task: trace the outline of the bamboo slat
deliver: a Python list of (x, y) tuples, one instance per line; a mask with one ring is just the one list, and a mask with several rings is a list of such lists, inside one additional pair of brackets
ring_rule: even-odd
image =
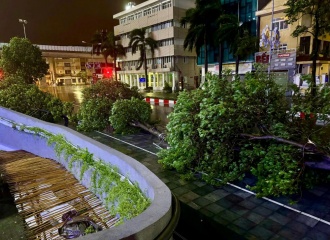
[(6, 183), (8, 183), (10, 191), (14, 198), (15, 203), (19, 213), (23, 220), (27, 239), (46, 239), (59, 240), (66, 239), (58, 235), (58, 230), (63, 224), (62, 215), (72, 210), (76, 210), (81, 215), (89, 217), (104, 229), (112, 227), (119, 219), (115, 216), (111, 216), (102, 203), (96, 196), (77, 181), (78, 180), (61, 165), (52, 160), (39, 157), (31, 153), (22, 150), (9, 152), (0, 151), (0, 172), (3, 176)]

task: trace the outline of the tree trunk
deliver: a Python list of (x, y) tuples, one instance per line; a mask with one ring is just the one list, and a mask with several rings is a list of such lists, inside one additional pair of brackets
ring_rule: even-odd
[(139, 122), (138, 122), (131, 123), (132, 126), (141, 128), (142, 129), (150, 133), (158, 138), (160, 142), (156, 144), (163, 148), (168, 148), (169, 146), (167, 142), (165, 140), (165, 134), (159, 131), (154, 127), (148, 126), (143, 124)]
[(319, 49), (319, 43), (318, 37), (320, 29), (319, 24), (319, 19), (315, 19), (315, 30), (313, 40), (312, 59), (312, 70), (311, 89), (311, 93), (312, 97), (315, 97), (316, 95), (316, 62), (318, 57)]
[(223, 48), (221, 42), (219, 45), (219, 55), (218, 59), (219, 69), (219, 77), (223, 76), (222, 75), (222, 71), (223, 59)]
[(208, 56), (207, 41), (207, 35), (205, 32), (204, 37), (204, 60), (205, 76), (205, 82), (206, 80), (206, 75), (208, 71)]
[(236, 58), (235, 66), (235, 70), (237, 77), (239, 74), (239, 55), (237, 55)]
[(117, 81), (117, 77), (116, 64), (116, 58), (117, 58), (115, 54), (114, 56), (114, 62), (113, 66), (114, 64), (114, 69), (115, 81)]

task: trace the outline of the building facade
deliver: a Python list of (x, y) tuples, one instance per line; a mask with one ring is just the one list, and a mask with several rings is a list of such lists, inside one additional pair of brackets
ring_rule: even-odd
[(193, 89), (199, 86), (199, 82), (200, 68), (196, 65), (197, 59), (195, 51), (185, 51), (183, 45), (187, 32), (187, 28), (181, 27), (179, 21), (184, 16), (187, 9), (194, 7), (194, 0), (150, 0), (138, 5), (131, 4), (131, 8), (114, 15), (113, 18), (119, 20), (119, 25), (114, 27), (114, 35), (120, 38), (119, 43), (123, 45), (126, 51), (126, 57), (119, 58), (119, 65), (121, 69), (118, 73), (118, 79), (132, 86), (136, 86), (140, 89), (144, 89), (147, 85), (143, 81), (145, 77), (144, 67), (138, 70), (136, 69), (140, 55), (138, 51), (132, 55), (132, 50), (129, 46), (129, 35), (132, 30), (137, 29), (146, 28), (147, 34), (158, 42), (158, 47), (155, 51), (153, 58), (150, 52), (147, 52), (148, 84), (155, 90), (162, 90), (166, 85), (170, 86), (172, 90), (187, 89)]
[[(257, 36), (258, 32), (258, 25), (257, 18), (255, 14), (258, 9), (258, 0), (219, 0), (224, 10), (229, 14), (233, 14), (237, 15), (237, 22), (242, 23), (249, 28), (248, 30), (252, 35)], [(232, 73), (235, 73), (235, 64), (236, 58), (230, 51), (229, 47), (226, 43), (222, 44), (223, 50), (223, 54), (222, 58), (223, 64), (223, 69), (230, 69)], [(217, 47), (210, 50), (208, 56), (208, 72), (219, 75), (219, 48)], [(244, 60), (240, 60), (239, 65), (239, 70), (238, 74), (244, 74), (252, 70), (254, 59), (252, 54), (251, 56)], [(206, 77), (205, 74), (204, 63), (205, 61), (202, 50), (201, 53), (198, 57), (198, 64), (202, 69), (202, 78)]]
[[(270, 0), (265, 6), (256, 13), (260, 23), (260, 38), (262, 38), (262, 30), (268, 27), (272, 32), (276, 27), (279, 31), (279, 46), (273, 49), (262, 47), (260, 48), (260, 52), (256, 54), (256, 61), (262, 61), (262, 58), (257, 56), (263, 55), (265, 63), (270, 62), (270, 70), (276, 74), (282, 76), (283, 81), (293, 82), (302, 87), (307, 87), (307, 83), (300, 80), (301, 74), (311, 74), (312, 70), (312, 64), (311, 55), (313, 47), (313, 38), (311, 34), (307, 33), (298, 37), (292, 37), (292, 33), (298, 24), (303, 26), (312, 27), (312, 17), (304, 16), (298, 21), (292, 24), (287, 24), (285, 11), (288, 7), (283, 5), (288, 1), (284, 0)], [(328, 34), (319, 38), (320, 44), (320, 53), (317, 60), (316, 75), (316, 80), (317, 84), (323, 84), (330, 72), (330, 35)], [(272, 36), (274, 37), (275, 33), (273, 31)], [(271, 55), (271, 58), (269, 62), (269, 55)]]
[[(62, 46), (42, 45), (38, 45), (38, 46), (42, 52), (42, 55), (46, 62), (49, 66), (49, 70), (47, 74), (42, 81), (48, 84), (64, 85), (68, 85), (83, 84), (90, 83), (97, 78), (103, 78), (102, 70), (105, 61), (103, 57), (91, 54), (92, 47), (76, 46)], [(79, 75), (80, 72), (86, 72), (87, 80), (82, 79)]]

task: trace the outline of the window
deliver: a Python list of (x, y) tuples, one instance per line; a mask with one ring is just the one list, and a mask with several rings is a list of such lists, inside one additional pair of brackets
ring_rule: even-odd
[(65, 70), (65, 74), (71, 74), (71, 70)]
[(151, 8), (147, 9), (143, 11), (143, 16), (146, 16), (151, 14)]
[(159, 11), (161, 7), (160, 5), (155, 5), (157, 6), (152, 7), (152, 13), (155, 13)]
[(282, 18), (276, 18), (273, 20), (273, 24), (272, 29), (276, 29), (274, 28), (277, 27), (279, 31), (280, 30), (286, 29), (288, 28), (288, 24), (284, 17), (280, 17)]
[(64, 63), (64, 67), (71, 67), (71, 64), (69, 63)]
[(134, 19), (134, 15), (131, 15), (127, 17), (128, 22), (129, 21), (133, 21)]
[(324, 56), (328, 57), (330, 54), (330, 42), (326, 41), (323, 42), (323, 47), (321, 52)]
[(307, 37), (301, 37), (300, 40), (300, 44), (299, 51), (304, 54), (309, 54), (310, 52), (310, 45), (311, 37), (309, 36)]
[(287, 44), (285, 43), (282, 44), (281, 43), (278, 49), (281, 50), (286, 50), (287, 48)]
[(139, 12), (135, 13), (135, 19), (141, 18), (142, 16), (142, 12)]
[(122, 18), (121, 20), (120, 18), (120, 24), (124, 24), (126, 22), (126, 18)]
[(171, 7), (171, 1), (165, 1), (167, 2), (163, 2), (162, 5), (162, 9), (165, 9)]
[(158, 45), (159, 47), (173, 45), (174, 43), (174, 38), (169, 38), (171, 39), (165, 39), (158, 42)]
[(301, 19), (301, 25), (304, 26), (309, 27), (307, 28), (311, 27), (312, 19), (311, 15), (305, 14), (307, 15), (303, 15)]

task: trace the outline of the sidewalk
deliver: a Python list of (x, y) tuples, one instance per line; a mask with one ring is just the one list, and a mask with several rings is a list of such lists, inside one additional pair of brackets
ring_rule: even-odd
[(107, 136), (94, 132), (86, 135), (126, 154), (141, 162), (158, 176), (180, 200), (182, 209), (181, 218), (176, 230), (188, 240), (199, 239), (216, 239), (220, 239), (237, 240), (244, 239), (267, 240), (279, 239), (286, 240), (295, 240), (299, 239), (310, 240), (330, 239), (330, 188), (329, 184), (315, 187), (310, 190), (303, 191), (301, 197), (297, 203), (291, 205), (288, 197), (270, 198), (258, 198), (251, 192), (244, 187), (255, 180), (251, 177), (245, 177), (242, 181), (228, 184), (222, 187), (215, 187), (199, 180), (191, 181), (183, 180), (175, 171), (165, 170), (158, 162), (157, 152), (159, 151), (154, 144), (160, 140), (149, 134), (143, 133), (131, 135), (111, 135)]

